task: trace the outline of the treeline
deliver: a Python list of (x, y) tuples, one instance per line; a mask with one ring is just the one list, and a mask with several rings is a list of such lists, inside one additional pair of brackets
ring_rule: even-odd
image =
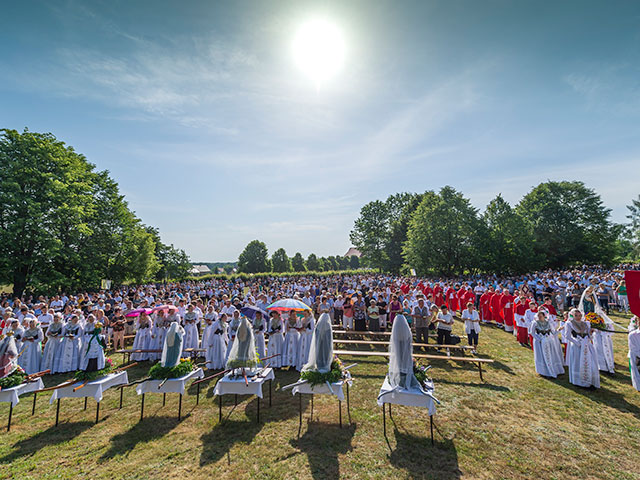
[(337, 275), (358, 275), (371, 273), (371, 269), (347, 269), (349, 270), (321, 271), (314, 271), (294, 272), (292, 271), (279, 273), (273, 272), (249, 273), (238, 273), (208, 274), (188, 277), (185, 279), (198, 282), (213, 279), (222, 280), (229, 280), (233, 281), (240, 280), (258, 279), (287, 278), (298, 278), (302, 277), (309, 278), (319, 278)]
[(283, 248), (277, 249), (269, 259), (268, 250), (265, 243), (258, 240), (253, 240), (248, 244), (240, 255), (238, 261), (238, 271), (244, 273), (252, 273), (273, 272), (277, 273), (290, 272), (317, 272), (354, 270), (360, 267), (359, 258), (355, 256), (347, 257), (337, 256), (319, 257), (312, 253), (306, 259), (298, 252), (291, 259)]
[(537, 186), (524, 196), (516, 206), (512, 206), (499, 195), (488, 204), (484, 212), (478, 211), (462, 193), (449, 186), (443, 187), (439, 192), (401, 193), (390, 196), (384, 201), (377, 200), (363, 206), (350, 234), (351, 241), (363, 254), (363, 263), (374, 268), (393, 273), (407, 273), (413, 268), (418, 275), (426, 274), (451, 275), (466, 273), (523, 273), (545, 268), (559, 268), (579, 264), (596, 264), (611, 265), (617, 260), (638, 258), (640, 251), (640, 198), (629, 207), (631, 223), (627, 225), (615, 224), (610, 220), (610, 210), (604, 206), (599, 195), (581, 182), (549, 182)]
[(162, 243), (157, 230), (142, 223), (129, 208), (116, 183), (106, 171), (98, 171), (85, 157), (50, 134), (2, 129), (0, 133), (0, 283), (13, 284), (14, 294), (20, 295), (26, 290), (37, 292), (53, 292), (69, 289), (99, 288), (102, 279), (111, 279), (115, 285), (128, 281), (143, 282), (168, 278), (185, 278), (192, 264), (184, 251)]

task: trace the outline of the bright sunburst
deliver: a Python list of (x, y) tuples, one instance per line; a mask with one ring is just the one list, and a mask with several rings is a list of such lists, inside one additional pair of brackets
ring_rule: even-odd
[(313, 80), (317, 87), (335, 75), (341, 69), (345, 55), (345, 44), (342, 33), (335, 24), (326, 20), (316, 19), (307, 22), (300, 26), (295, 36), (293, 44), (293, 50), (295, 62), (302, 71)]

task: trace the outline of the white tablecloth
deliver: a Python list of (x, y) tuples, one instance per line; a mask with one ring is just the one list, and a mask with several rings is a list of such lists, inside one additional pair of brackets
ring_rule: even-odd
[(126, 370), (122, 372), (111, 374), (88, 383), (82, 388), (74, 392), (73, 389), (85, 382), (77, 382), (69, 386), (54, 390), (49, 403), (54, 403), (57, 399), (68, 397), (76, 398), (93, 397), (99, 403), (103, 397), (103, 392), (112, 387), (124, 384), (128, 384), (128, 376)]
[[(427, 408), (430, 416), (436, 412), (434, 399), (424, 394), (419, 390), (393, 389), (389, 383), (387, 378), (385, 377), (377, 402), (380, 407), (385, 403), (397, 404), (401, 405)], [(432, 382), (430, 385), (433, 386)]]
[(17, 386), (11, 388), (5, 389), (0, 390), (0, 402), (10, 402), (14, 406), (19, 403), (19, 396), (35, 391), (43, 389), (44, 385), (41, 378), (39, 378), (33, 382), (23, 383)]
[(191, 379), (199, 379), (204, 377), (204, 373), (201, 367), (182, 377), (167, 380), (161, 388), (157, 387), (163, 382), (160, 380), (149, 380), (137, 385), (136, 390), (137, 394), (139, 395), (147, 393), (177, 393), (184, 394), (186, 386), (186, 382)]
[(249, 383), (247, 386), (243, 377), (231, 377), (231, 372), (227, 374), (221, 379), (217, 383), (214, 391), (214, 395), (238, 394), (245, 395), (256, 395), (260, 398), (263, 398), (262, 387), (266, 381), (276, 379), (272, 368), (267, 368), (258, 376), (248, 377)]
[[(304, 383), (297, 386), (293, 387), (292, 392), (293, 395), (299, 394), (324, 394), (335, 395), (340, 401), (344, 401), (345, 399), (343, 388), (345, 381), (339, 381), (341, 382), (331, 383), (331, 390), (327, 384), (316, 385), (312, 387), (310, 383)], [(352, 380), (350, 379), (345, 382), (348, 382), (349, 386), (352, 384)]]

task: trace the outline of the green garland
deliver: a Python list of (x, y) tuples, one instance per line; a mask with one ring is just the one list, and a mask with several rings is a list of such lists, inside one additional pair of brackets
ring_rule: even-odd
[(105, 362), (105, 368), (98, 370), (89, 372), (87, 371), (79, 370), (74, 373), (74, 378), (75, 380), (84, 382), (88, 381), (92, 381), (109, 374), (114, 367), (110, 364)]
[(12, 373), (0, 379), (0, 388), (5, 389), (11, 388), (19, 385), (24, 382), (26, 376), (25, 372), (17, 369)]
[(179, 378), (188, 374), (195, 369), (194, 363), (190, 360), (181, 360), (175, 367), (163, 367), (160, 362), (157, 363), (150, 368), (149, 373), (149, 377), (156, 380), (161, 380), (175, 378)]
[(336, 383), (343, 380), (344, 374), (342, 367), (342, 363), (337, 359), (332, 362), (330, 372), (323, 373), (316, 371), (308, 370), (301, 372), (300, 379), (302, 380), (306, 380), (312, 387), (318, 385), (328, 382), (331, 384)]

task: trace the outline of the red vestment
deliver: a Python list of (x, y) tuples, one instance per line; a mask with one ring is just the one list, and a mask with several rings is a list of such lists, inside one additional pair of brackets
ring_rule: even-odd
[(485, 291), (480, 298), (480, 306), (482, 318), (483, 321), (488, 321), (492, 320), (491, 314), (491, 310), (490, 306), (491, 304), (491, 300), (494, 294), (494, 291)]
[(458, 309), (458, 299), (456, 290), (451, 287), (447, 290), (446, 295), (446, 303), (448, 308), (452, 313), (457, 311)]
[(499, 323), (504, 323), (501, 310), (501, 302), (502, 294), (495, 293), (491, 300), (491, 304), (492, 318), (495, 321)]
[(502, 294), (501, 307), (504, 321), (505, 325), (512, 327), (514, 323), (514, 299), (513, 295), (508, 293)]

